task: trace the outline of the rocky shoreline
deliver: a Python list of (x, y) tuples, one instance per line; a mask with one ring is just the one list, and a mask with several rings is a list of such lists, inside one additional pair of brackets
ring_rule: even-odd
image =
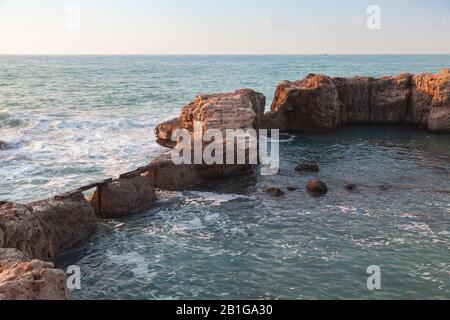
[[(321, 75), (310, 75), (305, 79), (293, 82), (284, 81), (277, 87), (270, 112), (265, 113), (266, 98), (262, 94), (249, 89), (242, 89), (234, 92), (198, 96), (195, 100), (183, 108), (179, 117), (157, 126), (155, 132), (160, 145), (170, 148), (175, 146), (171, 140), (172, 134), (176, 129), (183, 128), (193, 133), (195, 121), (201, 123), (203, 129), (279, 129), (283, 131), (325, 133), (332, 132), (342, 126), (353, 124), (385, 124), (408, 125), (436, 132), (450, 133), (450, 70), (446, 69), (437, 74), (405, 75), (381, 78), (360, 77), (348, 78), (333, 78)], [(66, 276), (63, 270), (55, 269), (54, 263), (61, 252), (87, 240), (95, 232), (98, 221), (144, 212), (152, 207), (157, 199), (155, 189), (177, 191), (199, 186), (211, 180), (224, 178), (252, 169), (252, 165), (175, 165), (167, 154), (163, 154), (158, 159), (135, 171), (123, 174), (118, 178), (99, 182), (54, 198), (23, 205), (9, 202), (0, 202), (0, 299), (16, 300), (71, 299), (66, 286)], [(322, 181), (311, 181), (306, 188), (311, 192), (326, 193), (327, 187)], [(318, 165), (309, 163), (298, 166), (297, 171), (319, 170)], [(267, 192), (280, 197), (280, 190), (273, 188)], [(91, 196), (85, 198), (84, 191), (95, 190)], [(6, 148), (7, 144), (0, 141), (0, 149)]]

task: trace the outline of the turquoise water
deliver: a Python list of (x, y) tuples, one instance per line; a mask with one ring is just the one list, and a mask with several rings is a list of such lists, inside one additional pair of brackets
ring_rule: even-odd
[[(79, 265), (82, 271), (82, 290), (73, 293), (76, 298), (119, 299), (235, 298), (240, 299), (291, 298), (296, 299), (351, 298), (450, 299), (450, 137), (411, 130), (382, 127), (378, 128), (346, 128), (335, 134), (323, 136), (285, 136), (282, 146), (282, 172), (276, 177), (265, 177), (255, 174), (213, 184), (192, 192), (163, 194), (157, 206), (151, 211), (121, 220), (105, 222), (98, 233), (86, 244), (63, 256), (58, 266)], [(153, 131), (156, 124), (179, 113), (179, 109), (199, 93), (228, 91), (243, 87), (249, 87), (266, 94), (269, 106), (276, 85), (283, 79), (296, 80), (311, 72), (340, 76), (365, 75), (392, 75), (404, 72), (437, 72), (441, 68), (450, 66), (450, 56), (356, 56), (132, 57), (0, 57), (0, 139), (9, 142), (13, 148), (0, 152), (0, 200), (25, 202), (60, 193), (95, 180), (117, 175), (148, 162), (164, 150), (155, 144)], [(321, 198), (313, 198), (303, 190), (307, 180), (316, 177), (323, 179), (330, 187), (329, 195)], [(382, 291), (368, 292), (366, 268), (376, 264), (382, 269)], [(295, 165), (305, 160), (316, 160), (323, 168), (319, 175), (302, 175), (294, 172)], [(271, 198), (263, 190), (273, 186), (285, 189), (288, 185), (300, 188), (278, 199)], [(348, 181), (358, 184), (356, 192), (348, 192), (341, 187)], [(380, 185), (392, 186), (387, 190), (379, 190)]]

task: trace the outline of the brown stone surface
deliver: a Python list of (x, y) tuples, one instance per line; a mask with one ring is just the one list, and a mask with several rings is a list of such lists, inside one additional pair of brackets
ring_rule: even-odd
[(341, 112), (341, 116), (342, 124), (357, 123), (370, 123), (370, 92), (369, 90), (371, 78), (365, 77), (355, 77), (353, 78), (333, 78), (333, 81), (337, 89)]
[(269, 188), (266, 192), (273, 196), (274, 197), (280, 197), (284, 195), (285, 194), (281, 189), (273, 187), (274, 188)]
[(203, 130), (214, 129), (224, 130), (229, 129), (240, 129), (259, 128), (264, 115), (265, 104), (266, 100), (263, 94), (254, 91), (249, 89), (241, 89), (231, 93), (222, 93), (197, 96), (193, 101), (186, 106), (182, 108), (181, 115), (178, 119), (174, 119), (157, 126), (156, 133), (158, 143), (163, 146), (172, 148), (176, 145), (171, 141), (172, 133), (175, 129), (183, 128), (193, 133), (195, 120), (201, 124)]
[[(137, 176), (135, 177), (117, 179), (105, 184), (104, 186), (98, 187), (93, 195), (88, 200), (91, 205), (94, 209), (97, 215), (106, 218), (114, 218), (134, 214), (150, 209), (153, 205), (156, 199), (154, 188), (149, 180), (141, 176)], [(100, 205), (99, 202), (99, 194), (100, 196)]]
[(181, 122), (179, 118), (174, 118), (176, 119), (173, 119), (158, 125), (155, 130), (155, 132), (157, 139), (157, 143), (164, 147), (170, 148), (174, 148), (176, 146), (176, 142), (172, 142), (172, 133), (177, 129), (181, 128)]
[(410, 122), (426, 127), (433, 131), (444, 132), (450, 132), (450, 73), (449, 69), (444, 69), (438, 74), (423, 74), (413, 77), (412, 108), (409, 119)]
[(324, 76), (311, 74), (304, 80), (294, 82), (284, 81), (277, 87), (271, 109), (271, 113), (265, 117), (277, 118), (272, 114), (277, 113), (282, 113), (281, 119), (287, 122), (283, 129), (303, 132), (325, 132), (334, 130), (342, 123), (340, 107), (338, 99), (338, 92), (331, 78)]
[(5, 248), (0, 248), (0, 265), (10, 264), (14, 264), (18, 262), (27, 262), (31, 260), (29, 256), (28, 256), (24, 253), (16, 249), (9, 248), (3, 249)]
[(60, 250), (69, 248), (80, 242), (84, 241), (96, 230), (96, 220), (94, 212), (81, 193), (75, 193), (62, 197), (58, 197), (25, 205), (10, 203), (6, 203), (0, 204), (0, 248), (15, 248), (32, 258), (47, 261), (55, 261)]
[(0, 249), (0, 298), (8, 300), (67, 300), (71, 298), (66, 287), (66, 274), (61, 270), (56, 269), (52, 263), (44, 262), (37, 260), (30, 261), (26, 255), (18, 251), (9, 249)]
[(183, 190), (200, 185), (211, 180), (218, 180), (249, 169), (250, 165), (191, 165), (187, 164), (181, 165), (175, 165), (168, 154), (162, 156), (158, 159), (152, 162), (148, 172), (144, 173), (143, 176), (150, 180), (151, 184), (156, 188), (173, 191), (178, 191)]
[(307, 186), (307, 190), (312, 193), (319, 194), (325, 194), (328, 192), (328, 188), (326, 184), (323, 182), (319, 180), (313, 180), (309, 182)]
[(297, 166), (295, 169), (298, 172), (319, 172), (320, 170), (320, 168), (318, 164), (317, 163), (309, 162), (307, 163), (303, 163)]
[(394, 77), (386, 77), (372, 80), (370, 86), (370, 123), (375, 124), (399, 124), (404, 123), (408, 114), (410, 106), (410, 98), (412, 85), (411, 80), (413, 75), (407, 74)]
[(275, 93), (271, 111), (265, 115), (262, 123), (265, 128), (278, 128), (282, 130), (302, 132), (329, 132), (341, 125), (362, 123), (369, 124), (405, 124), (412, 125), (438, 132), (450, 132), (450, 72), (447, 68), (436, 74), (425, 74), (414, 76), (407, 74), (392, 77), (376, 78), (363, 77), (345, 78), (331, 78), (319, 75), (310, 75), (305, 79), (294, 82), (284, 81), (279, 85)]

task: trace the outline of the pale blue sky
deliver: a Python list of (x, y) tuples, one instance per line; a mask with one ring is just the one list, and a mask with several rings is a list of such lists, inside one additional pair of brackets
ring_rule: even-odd
[[(450, 53), (450, 0), (342, 0), (338, 1), (324, 0), (120, 0), (0, 0), (0, 54), (317, 54), (325, 53), (334, 54), (358, 53), (362, 54), (391, 53)], [(369, 5), (378, 5), (381, 9), (381, 31), (371, 31), (366, 26), (368, 15), (365, 11)], [(80, 30), (70, 30), (67, 26), (69, 15), (66, 9), (71, 6), (79, 7), (81, 12)]]

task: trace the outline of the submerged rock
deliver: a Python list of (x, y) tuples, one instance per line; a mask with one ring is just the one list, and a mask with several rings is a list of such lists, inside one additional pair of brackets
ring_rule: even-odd
[(298, 189), (299, 188), (289, 186), (288, 185), (287, 190), (292, 192), (293, 191), (297, 191)]
[(349, 191), (353, 191), (356, 190), (357, 186), (355, 184), (351, 183), (347, 183), (344, 187), (345, 187), (345, 189)]
[(5, 150), (9, 147), (7, 143), (0, 140), (0, 150)]
[(436, 74), (423, 74), (415, 76), (408, 74), (391, 77), (377, 78), (365, 77), (343, 78), (333, 78), (321, 75), (309, 75), (306, 79), (293, 82), (284, 81), (277, 87), (270, 112), (265, 115), (263, 121), (264, 126), (268, 128), (278, 128), (282, 130), (304, 132), (330, 132), (343, 125), (360, 123), (369, 124), (393, 124), (412, 125), (438, 132), (450, 132), (450, 72), (447, 68)]
[(0, 249), (0, 299), (7, 300), (68, 300), (70, 297), (66, 285), (67, 278), (63, 270), (55, 269), (54, 263), (45, 262), (37, 260), (31, 260), (25, 254), (13, 249)]
[(379, 190), (384, 191), (386, 191), (391, 189), (394, 188), (390, 185), (384, 184), (386, 185), (383, 185), (379, 186)]
[(281, 189), (277, 188), (269, 188), (266, 192), (270, 194), (275, 197), (279, 197), (284, 195), (285, 194)]
[(90, 204), (95, 211), (97, 215), (106, 218), (114, 218), (137, 213), (150, 209), (153, 205), (156, 199), (155, 192), (153, 187), (151, 181), (141, 176), (137, 176), (129, 178), (123, 178), (111, 181), (100, 187), (98, 187), (92, 196), (88, 200)]
[(304, 163), (299, 165), (294, 169), (298, 172), (319, 172), (320, 170), (320, 168), (318, 164), (316, 163), (310, 162), (312, 163)]
[(94, 211), (85, 199), (81, 191), (68, 195), (51, 199), (40, 201), (25, 205), (10, 203), (6, 203), (0, 204), (0, 248), (14, 248), (19, 250), (31, 258), (46, 261), (55, 261), (60, 251), (71, 247), (78, 243), (86, 240), (96, 229), (96, 219)]
[(308, 183), (307, 188), (308, 191), (315, 194), (325, 194), (328, 192), (328, 188), (326, 184), (323, 182), (319, 180), (313, 180)]

